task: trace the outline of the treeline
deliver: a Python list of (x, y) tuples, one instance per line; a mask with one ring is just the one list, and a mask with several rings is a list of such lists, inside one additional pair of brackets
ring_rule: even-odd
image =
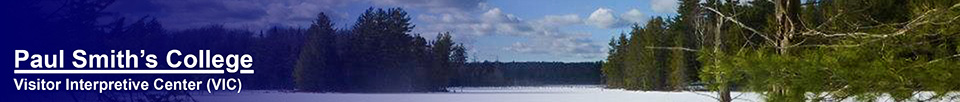
[(601, 62), (572, 62), (570, 63), (564, 62), (496, 62), (482, 61), (484, 62), (475, 62), (467, 63), (466, 66), (458, 70), (460, 74), (453, 79), (453, 86), (525, 86), (548, 85), (574, 85), (597, 84), (602, 84), (602, 76), (600, 70)]
[[(680, 0), (679, 14), (670, 20), (654, 19), (642, 27), (635, 26), (629, 35), (614, 38), (611, 42), (612, 51), (603, 67), (608, 86), (642, 90), (675, 90), (684, 83), (699, 82), (705, 83), (708, 89), (719, 92), (718, 101), (731, 102), (730, 90), (762, 92), (766, 101), (839, 101), (846, 100), (869, 101), (888, 95), (896, 101), (916, 101), (955, 100), (950, 93), (959, 90), (960, 70), (955, 70), (960, 63), (960, 28), (960, 22), (955, 21), (960, 17), (960, 2), (952, 0), (756, 0), (743, 3), (736, 0)], [(932, 97), (915, 97), (919, 91), (933, 92)], [(698, 71), (699, 81), (693, 77), (681, 78), (693, 74)], [(680, 71), (680, 66), (688, 66)], [(689, 72), (684, 75), (680, 72)]]
[[(18, 42), (10, 47), (40, 52), (73, 49), (83, 49), (91, 53), (104, 52), (111, 50), (144, 50), (148, 53), (156, 53), (176, 49), (189, 53), (203, 49), (208, 49), (215, 53), (241, 53), (254, 55), (256, 73), (252, 75), (229, 74), (225, 75), (146, 75), (124, 76), (131, 78), (184, 78), (192, 80), (200, 80), (211, 77), (236, 77), (244, 80), (244, 89), (295, 89), (299, 91), (324, 92), (431, 92), (444, 91), (457, 71), (453, 70), (462, 67), (466, 62), (466, 49), (460, 44), (454, 42), (451, 33), (440, 33), (434, 41), (429, 41), (420, 35), (409, 32), (414, 28), (406, 12), (400, 8), (382, 9), (370, 8), (360, 16), (355, 24), (348, 28), (335, 28), (326, 15), (321, 12), (308, 28), (290, 28), (276, 27), (260, 31), (251, 31), (247, 29), (236, 29), (215, 25), (177, 30), (167, 30), (157, 19), (147, 16), (132, 20), (123, 17), (119, 17), (103, 10), (113, 4), (113, 0), (66, 1), (62, 4), (50, 4), (32, 1), (18, 2), (11, 14), (10, 25), (21, 25), (3, 28), (11, 33), (7, 41)], [(86, 79), (116, 80), (117, 75), (86, 75)], [(39, 9), (50, 6), (63, 6), (61, 10), (52, 11)], [(67, 75), (47, 75), (38, 77), (67, 77)], [(165, 60), (163, 56), (156, 60)]]
[[(39, 53), (54, 53), (58, 50), (69, 50), (81, 49), (91, 53), (110, 53), (110, 50), (131, 50), (132, 55), (142, 49), (147, 53), (163, 53), (172, 49), (177, 49), (187, 53), (195, 53), (202, 49), (208, 49), (215, 53), (225, 53), (248, 54), (254, 55), (256, 75), (239, 75), (235, 74), (217, 75), (124, 75), (118, 74), (96, 75), (15, 75), (20, 77), (43, 78), (47, 79), (80, 78), (88, 80), (120, 80), (130, 78), (134, 80), (151, 80), (156, 78), (173, 79), (204, 80), (208, 78), (221, 77), (241, 78), (244, 82), (244, 89), (292, 89), (293, 81), (289, 74), (293, 64), (276, 64), (280, 63), (289, 63), (291, 57), (285, 57), (298, 54), (288, 52), (299, 52), (298, 46), (303, 44), (303, 34), (300, 29), (290, 28), (276, 28), (261, 32), (252, 32), (247, 30), (226, 28), (218, 25), (213, 25), (174, 31), (166, 29), (161, 22), (149, 16), (135, 18), (117, 17), (113, 13), (103, 11), (113, 4), (114, 0), (71, 0), (66, 2), (56, 1), (15, 1), (5, 2), (4, 14), (9, 16), (2, 19), (7, 26), (1, 27), (6, 33), (3, 41), (8, 43), (6, 50), (24, 49)], [(75, 97), (70, 99), (51, 97), (25, 97), (26, 100), (36, 99), (51, 100), (106, 100), (171, 101), (192, 101), (191, 97), (187, 91), (149, 91), (145, 92), (131, 91), (116, 91), (112, 94), (82, 93), (56, 93), (32, 91), (25, 91), (21, 94), (38, 94), (92, 96), (98, 97)], [(169, 69), (164, 64), (155, 69)], [(158, 61), (166, 60), (165, 57), (158, 57)], [(54, 7), (57, 10), (47, 10)], [(142, 64), (140, 69), (145, 69)]]
[(687, 86), (699, 81), (698, 74), (700, 67), (697, 57), (697, 53), (690, 51), (699, 46), (697, 35), (687, 28), (692, 27), (688, 21), (679, 17), (673, 18), (669, 18), (655, 17), (647, 22), (644, 26), (636, 25), (632, 26), (629, 36), (625, 34), (621, 34), (617, 37), (612, 39), (609, 44), (611, 48), (608, 53), (607, 62), (603, 64), (602, 70), (605, 76), (607, 87), (614, 88), (623, 88), (631, 90), (654, 90), (673, 91), (686, 90)]
[[(63, 49), (83, 49), (89, 52), (106, 52), (110, 50), (144, 50), (148, 53), (177, 49), (185, 52), (210, 49), (213, 53), (244, 53), (254, 55), (256, 74), (250, 75), (229, 74), (223, 75), (85, 75), (84, 79), (99, 80), (115, 80), (120, 77), (137, 79), (164, 78), (183, 78), (191, 80), (201, 80), (211, 77), (237, 77), (245, 81), (244, 89), (294, 89), (299, 91), (322, 92), (430, 92), (445, 91), (444, 87), (453, 86), (546, 85), (551, 84), (596, 84), (602, 82), (598, 62), (571, 63), (551, 62), (479, 62), (466, 64), (466, 50), (461, 44), (454, 42), (451, 33), (440, 33), (432, 42), (417, 34), (410, 34), (413, 27), (405, 11), (399, 8), (387, 9), (369, 9), (360, 16), (353, 26), (346, 28), (335, 28), (327, 16), (320, 12), (307, 28), (276, 27), (258, 31), (225, 27), (221, 25), (214, 25), (176, 30), (168, 30), (158, 19), (148, 16), (131, 19), (124, 17), (118, 17), (102, 11), (113, 3), (109, 0), (92, 0), (88, 1), (67, 2), (60, 12), (52, 12), (36, 9), (47, 5), (37, 2), (23, 2), (22, 12), (15, 12), (10, 20), (12, 25), (23, 25), (7, 28), (12, 34), (8, 41), (19, 43), (10, 46), (41, 53)], [(68, 75), (45, 75), (36, 77), (54, 78), (61, 77), (72, 77)], [(169, 92), (173, 94), (182, 94), (182, 92)], [(156, 60), (165, 60), (163, 56)]]
[(449, 33), (439, 33), (435, 41), (428, 41), (418, 34), (410, 34), (413, 27), (406, 12), (399, 8), (385, 9), (374, 9), (370, 8), (362, 14), (352, 28), (344, 30), (335, 30), (327, 16), (321, 13), (307, 31), (309, 36), (299, 56), (288, 56), (292, 58), (298, 58), (293, 73), (297, 89), (301, 91), (324, 92), (427, 92), (446, 91), (446, 87), (450, 85), (451, 76), (458, 74), (453, 69), (461, 67), (466, 63), (466, 55), (465, 48), (460, 44), (455, 43)]

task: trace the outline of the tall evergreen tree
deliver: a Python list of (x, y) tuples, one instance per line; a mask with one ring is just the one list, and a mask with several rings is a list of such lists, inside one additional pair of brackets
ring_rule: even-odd
[[(440, 33), (436, 36), (436, 40), (432, 42), (432, 47), (431, 49), (435, 64), (433, 68), (428, 70), (428, 73), (431, 74), (431, 80), (432, 84), (429, 84), (434, 88), (442, 88), (447, 87), (453, 71), (454, 65), (452, 56), (454, 49), (455, 45), (449, 32), (444, 33)], [(441, 89), (434, 89), (437, 90), (443, 90)]]
[(608, 56), (606, 60), (602, 65), (602, 72), (604, 76), (604, 81), (607, 87), (616, 88), (623, 88), (625, 87), (624, 83), (625, 79), (624, 70), (624, 56), (626, 48), (623, 48), (626, 43), (628, 39), (624, 33), (622, 33), (617, 37), (612, 38), (608, 45), (610, 46), (608, 52)]
[(337, 81), (336, 73), (339, 73), (336, 66), (334, 66), (339, 58), (336, 57), (336, 50), (333, 44), (336, 42), (333, 35), (335, 32), (329, 19), (324, 13), (320, 13), (308, 30), (309, 37), (300, 55), (295, 69), (293, 74), (295, 78), (297, 88), (306, 91), (331, 91), (335, 85)]

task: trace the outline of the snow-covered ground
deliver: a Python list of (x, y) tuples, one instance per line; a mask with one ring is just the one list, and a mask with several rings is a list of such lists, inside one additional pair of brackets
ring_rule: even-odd
[[(373, 94), (369, 93), (295, 93), (264, 90), (248, 91), (244, 91), (240, 93), (218, 92), (212, 94), (204, 93), (194, 94), (194, 98), (201, 102), (710, 102), (716, 100), (706, 95), (716, 96), (712, 93), (706, 92), (680, 92), (630, 91), (618, 89), (605, 89), (597, 85), (564, 85), (562, 86), (511, 87), (456, 87), (447, 89), (453, 92), (439, 93), (377, 93)], [(751, 102), (758, 99), (757, 95), (748, 93), (741, 96), (740, 102)], [(733, 93), (733, 95), (740, 95), (740, 93)]]
[[(221, 92), (217, 92), (213, 94), (205, 93), (196, 93), (192, 96), (198, 101), (203, 102), (716, 102), (714, 98), (717, 94), (710, 92), (672, 92), (650, 91), (633, 91), (618, 89), (605, 89), (601, 86), (595, 85), (561, 85), (559, 86), (486, 87), (458, 87), (448, 88), (451, 92), (439, 93), (310, 93), (286, 92), (271, 90), (264, 90), (244, 91), (241, 93)], [(761, 102), (760, 94), (750, 93), (733, 92), (732, 96), (738, 96), (735, 102)], [(879, 101), (891, 101), (881, 97)]]

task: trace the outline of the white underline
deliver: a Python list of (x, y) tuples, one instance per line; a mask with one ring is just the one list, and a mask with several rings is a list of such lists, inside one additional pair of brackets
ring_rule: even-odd
[(240, 70), (239, 72), (242, 74), (254, 74), (254, 70)]
[[(223, 74), (226, 72), (223, 70), (217, 70), (212, 70), (14, 70), (14, 74)], [(254, 74), (253, 70), (240, 70), (240, 74)]]

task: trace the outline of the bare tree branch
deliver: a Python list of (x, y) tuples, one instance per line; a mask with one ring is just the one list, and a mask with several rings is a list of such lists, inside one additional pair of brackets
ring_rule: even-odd
[(657, 49), (672, 50), (680, 50), (693, 52), (697, 52), (700, 50), (690, 48), (680, 47), (660, 47), (652, 46), (648, 46), (644, 48), (653, 49)]
[[(761, 32), (753, 28), (746, 25), (735, 19), (731, 17), (728, 17), (722, 13), (715, 9), (711, 7), (703, 7), (706, 9), (715, 13), (720, 16), (720, 17), (732, 22), (743, 28), (744, 28), (752, 32), (753, 32), (753, 34), (759, 35), (769, 42), (774, 43), (775, 41)], [(718, 27), (714, 29), (720, 29), (720, 27)]]
[(757, 102), (754, 100), (753, 100), (745, 98), (741, 98), (741, 96), (744, 96), (742, 95), (747, 94), (742, 92), (741, 93), (734, 97), (733, 96), (733, 100), (741, 100), (753, 102)]
[(694, 93), (694, 94), (706, 97), (712, 98), (718, 101), (722, 100), (718, 97), (715, 97), (708, 94), (700, 93), (696, 91), (686, 91), (689, 92)]
[[(897, 29), (895, 32), (887, 34), (873, 34), (861, 32), (842, 33), (828, 34), (814, 29), (810, 29), (806, 32), (802, 33), (801, 35), (815, 36), (832, 37), (868, 37), (885, 38), (889, 37), (902, 35), (916, 27), (920, 25), (929, 24), (937, 24), (939, 25), (953, 23), (956, 19), (960, 19), (960, 16), (953, 17), (946, 21), (942, 22), (932, 22), (930, 19), (931, 16), (939, 15), (943, 13), (938, 9), (933, 9), (927, 11), (923, 13), (918, 17), (911, 20), (907, 22), (899, 23), (886, 24), (876, 25), (877, 26), (901, 25), (904, 25), (904, 27)], [(960, 3), (959, 3), (947, 9), (952, 9), (960, 7)], [(867, 26), (870, 27), (876, 27), (874, 26)]]
[(833, 17), (830, 18), (826, 21), (820, 24), (816, 27), (814, 28), (816, 29), (820, 29), (826, 25), (833, 22), (834, 21), (842, 15), (845, 13), (842, 13), (842, 10), (841, 13), (838, 14), (833, 16)]
[(856, 44), (844, 44), (828, 45), (807, 45), (793, 46), (796, 47), (830, 47), (834, 48), (839, 47), (858, 47), (868, 43), (876, 42), (882, 40), (880, 39), (873, 39), (865, 42), (863, 42)]
[(960, 57), (960, 54), (956, 54), (951, 56), (935, 59), (930, 61), (926, 63), (915, 66), (916, 67), (924, 66), (927, 65), (931, 64), (947, 59), (953, 58)]

